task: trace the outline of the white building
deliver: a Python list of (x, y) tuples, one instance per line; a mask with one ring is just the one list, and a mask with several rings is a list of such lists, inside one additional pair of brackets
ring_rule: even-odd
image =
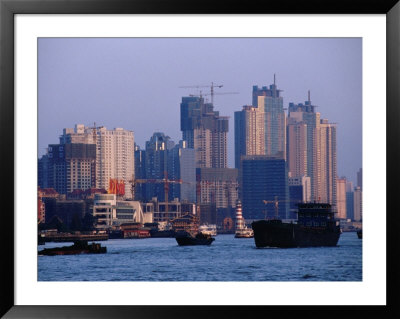
[(60, 144), (73, 143), (96, 144), (96, 188), (102, 188), (108, 190), (110, 179), (114, 179), (123, 180), (125, 185), (125, 199), (132, 199), (132, 181), (134, 177), (134, 132), (118, 128), (109, 131), (105, 126), (96, 127), (96, 124), (92, 127), (87, 127), (82, 124), (76, 124), (74, 129), (70, 128), (63, 129), (63, 135), (60, 136)]
[(143, 213), (142, 207), (139, 201), (116, 201), (116, 194), (95, 194), (93, 209), (93, 215), (97, 220), (97, 228), (105, 229), (114, 226), (118, 226), (125, 223), (153, 223), (153, 213)]
[(95, 131), (97, 149), (96, 158), (96, 187), (108, 190), (110, 179), (114, 179), (123, 180), (125, 184), (125, 198), (132, 199), (132, 181), (134, 177), (134, 133), (121, 128), (117, 128), (113, 130), (108, 130), (104, 127), (100, 127)]

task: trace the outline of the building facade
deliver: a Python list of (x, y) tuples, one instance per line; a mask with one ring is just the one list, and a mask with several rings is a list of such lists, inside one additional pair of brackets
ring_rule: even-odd
[(195, 152), (196, 167), (227, 168), (227, 144), (228, 118), (219, 115), (219, 112), (213, 110), (213, 104), (203, 102), (205, 98), (201, 97), (182, 97), (182, 101), (180, 106), (181, 114), (181, 123), (182, 139), (188, 143), (188, 148), (193, 148)]
[(125, 187), (125, 198), (130, 199), (133, 197), (132, 181), (134, 177), (134, 132), (118, 128), (110, 130), (103, 126), (97, 126), (87, 127), (82, 124), (76, 124), (74, 128), (65, 128), (60, 138), (60, 145), (76, 144), (95, 145), (95, 187), (108, 190), (111, 179), (123, 180)]
[(198, 190), (197, 199), (197, 204), (215, 204), (216, 209), (225, 208), (230, 208), (235, 207), (238, 196), (238, 170), (231, 168), (196, 168), (197, 192)]
[[(275, 218), (275, 201), (278, 201), (278, 217), (285, 219), (289, 218), (289, 195), (288, 178), (286, 161), (281, 157), (264, 156), (260, 155), (246, 156), (242, 157), (242, 181), (243, 185), (242, 198), (243, 218), (251, 220), (269, 218)], [(266, 205), (264, 201), (268, 202)]]
[(275, 75), (274, 78), (274, 84), (270, 85), (269, 88), (265, 87), (260, 88), (257, 86), (253, 86), (253, 105), (257, 105), (259, 110), (264, 114), (264, 129), (265, 155), (272, 156), (282, 156), (286, 160), (286, 116), (283, 107), (283, 97), (280, 95), (281, 91), (277, 87), (275, 81)]
[(180, 183), (174, 183), (170, 185), (171, 198), (173, 199), (177, 198), (181, 201), (195, 203), (196, 201), (196, 178), (195, 155), (194, 149), (188, 148), (186, 141), (181, 141), (169, 151), (168, 158), (168, 175), (171, 179), (180, 181)]
[(347, 181), (345, 177), (343, 177), (337, 179), (337, 218), (342, 219), (347, 219), (347, 213), (346, 194), (346, 187)]
[(96, 146), (93, 144), (75, 144), (69, 143), (71, 144), (51, 144), (48, 148), (48, 169), (47, 173), (48, 181), (48, 187), (53, 188), (60, 194), (67, 194), (72, 192), (77, 189), (82, 190), (86, 190), (95, 187), (96, 183)]
[(132, 180), (134, 179), (134, 133), (131, 131), (125, 130), (121, 128), (116, 128), (113, 130), (108, 130), (104, 126), (87, 131), (95, 136), (96, 136), (96, 145), (97, 149), (96, 156), (96, 187), (108, 190), (110, 179), (124, 180), (125, 190), (125, 196), (128, 200), (133, 198)]
[(248, 155), (265, 155), (265, 145), (264, 122), (264, 113), (258, 107), (245, 105), (241, 111), (234, 112), (235, 146), (235, 168), (240, 169), (240, 162), (241, 156)]
[(362, 204), (362, 192), (361, 188), (357, 186), (354, 190), (354, 221), (362, 221), (363, 217), (363, 214), (362, 209), (363, 211)]
[[(328, 120), (320, 118), (320, 113), (314, 111), (316, 106), (311, 103), (310, 94), (305, 104), (299, 104), (289, 103), (288, 134), (288, 157), (289, 167), (292, 176), (304, 172), (311, 178), (311, 199), (318, 202), (331, 203), (336, 209), (337, 201), (337, 165), (336, 142), (336, 124), (327, 122)], [(304, 150), (306, 150), (306, 156), (304, 156)]]

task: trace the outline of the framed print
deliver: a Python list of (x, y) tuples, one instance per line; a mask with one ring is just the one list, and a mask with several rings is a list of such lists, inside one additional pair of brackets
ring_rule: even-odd
[(395, 298), (397, 263), (394, 230), (397, 221), (395, 203), (399, 93), (399, 2), (349, 1), (342, 5), (332, 0), (317, 4), (313, 1), (224, 5), (220, 3), (189, 3), (181, 1), (0, 1), (1, 33), (1, 127), (3, 201), (1, 313), (5, 318), (122, 317), (244, 316), (260, 314), (307, 316), (329, 312), (338, 316), (357, 316), (361, 313), (391, 318), (399, 313)]

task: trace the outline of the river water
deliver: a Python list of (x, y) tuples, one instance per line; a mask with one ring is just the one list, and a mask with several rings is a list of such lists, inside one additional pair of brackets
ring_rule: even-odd
[[(291, 248), (287, 249), (271, 248), (256, 249), (253, 238), (245, 239), (238, 239), (231, 235), (217, 235), (215, 241), (209, 246), (178, 246), (174, 238), (120, 239), (116, 239), (100, 242), (102, 246), (107, 246), (107, 254), (88, 254), (64, 256), (38, 256), (38, 281), (362, 281), (362, 240), (358, 239), (355, 232), (346, 232), (341, 234), (337, 247), (299, 248)], [(38, 250), (52, 247), (67, 246), (73, 243), (47, 243), (39, 246)]]

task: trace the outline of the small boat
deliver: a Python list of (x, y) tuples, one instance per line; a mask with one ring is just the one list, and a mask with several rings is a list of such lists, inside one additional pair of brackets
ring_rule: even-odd
[(362, 239), (362, 229), (358, 229), (357, 231), (357, 235), (359, 239)]
[(204, 234), (208, 234), (212, 236), (216, 236), (217, 234), (217, 228), (215, 224), (212, 225), (206, 224), (199, 226), (199, 232), (200, 232)]
[(72, 246), (67, 246), (51, 248), (44, 249), (38, 252), (39, 255), (46, 255), (50, 256), (61, 255), (87, 254), (95, 254), (106, 253), (107, 250), (106, 247), (101, 247), (100, 243), (94, 243), (90, 244), (86, 241), (75, 241)]
[(176, 233), (175, 238), (178, 244), (178, 245), (182, 246), (193, 245), (209, 245), (216, 239), (211, 236), (212, 235), (202, 233), (200, 232), (195, 235), (193, 235), (188, 232), (183, 231), (181, 232)]
[(236, 230), (234, 238), (252, 238), (254, 237), (254, 233), (252, 229), (245, 227), (246, 228), (238, 229)]

